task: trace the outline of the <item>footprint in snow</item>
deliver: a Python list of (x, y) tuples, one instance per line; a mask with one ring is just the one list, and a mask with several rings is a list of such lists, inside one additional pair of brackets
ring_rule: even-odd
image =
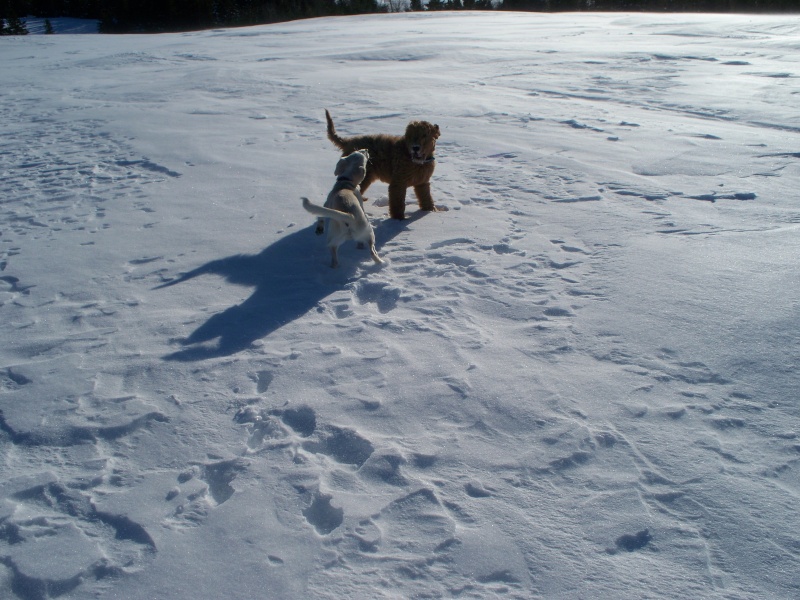
[(615, 554), (620, 551), (631, 553), (644, 548), (651, 542), (653, 538), (648, 529), (644, 529), (634, 534), (624, 534), (618, 537), (615, 541), (615, 548), (606, 549), (609, 554)]
[(429, 554), (445, 548), (454, 538), (456, 523), (447, 513), (433, 490), (426, 488), (421, 488), (386, 505), (372, 520), (375, 525), (383, 533), (379, 549), (386, 554), (397, 553), (407, 556)]
[(380, 313), (384, 314), (390, 312), (396, 308), (401, 295), (401, 290), (384, 282), (375, 282), (360, 280), (354, 287), (354, 294), (358, 302), (363, 305), (364, 304), (372, 303), (376, 305)]
[[(0, 513), (3, 524), (0, 540), (6, 541), (0, 561), (6, 568), (6, 585), (21, 598), (51, 598), (70, 592), (84, 584), (100, 580), (112, 574), (121, 574), (130, 564), (139, 563), (155, 555), (157, 549), (153, 539), (142, 525), (126, 515), (98, 508), (91, 494), (79, 490), (80, 482), (62, 482), (50, 473), (18, 478), (0, 483), (0, 504), (4, 507)], [(41, 560), (41, 556), (58, 556), (58, 560)]]
[(465, 490), (468, 495), (473, 498), (485, 498), (493, 496), (491, 489), (484, 487), (482, 483), (478, 481), (469, 481), (465, 486)]
[(316, 492), (310, 505), (301, 512), (306, 519), (316, 530), (321, 535), (326, 535), (332, 532), (340, 526), (344, 520), (344, 512), (342, 508), (335, 507), (331, 504), (332, 496)]
[(235, 491), (231, 484), (238, 474), (246, 469), (246, 463), (239, 459), (215, 462), (202, 465), (201, 473), (200, 477), (208, 484), (208, 489), (210, 497), (209, 502), (212, 506), (217, 506), (224, 503), (232, 497)]

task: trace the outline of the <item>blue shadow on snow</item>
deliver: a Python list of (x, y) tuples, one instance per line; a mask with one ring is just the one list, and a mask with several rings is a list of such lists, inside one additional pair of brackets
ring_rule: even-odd
[[(211, 261), (155, 288), (162, 289), (182, 283), (203, 275), (216, 275), (235, 285), (255, 287), (252, 295), (242, 302), (213, 315), (180, 343), (184, 348), (165, 356), (163, 360), (184, 361), (196, 361), (231, 355), (250, 348), (252, 344), (317, 307), (324, 298), (346, 287), (356, 273), (357, 267), (367, 261), (371, 268), (372, 263), (366, 250), (340, 253), (339, 269), (333, 270), (323, 263), (330, 259), (323, 237), (315, 235), (313, 225), (287, 235), (255, 255), (239, 254)], [(375, 228), (377, 249), (406, 229), (407, 225), (428, 213), (417, 211), (404, 221), (384, 220)], [(308, 264), (308, 255), (313, 256), (312, 263), (320, 269), (305, 273), (301, 267)], [(324, 268), (331, 270), (322, 277), (319, 271)]]

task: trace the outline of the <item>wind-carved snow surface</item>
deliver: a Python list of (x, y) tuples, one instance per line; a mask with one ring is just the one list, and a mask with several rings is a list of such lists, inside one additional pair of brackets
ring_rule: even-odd
[[(791, 598), (800, 595), (800, 421), (798, 407), (799, 328), (800, 19), (790, 16), (463, 14), (390, 15), (312, 20), (252, 28), (150, 36), (35, 36), (1, 39), (0, 183), (0, 597), (28, 600), (47, 598)], [(418, 213), (410, 193), (407, 221), (388, 220), (385, 184), (371, 186), (365, 206), (387, 265), (377, 266), (354, 243), (343, 246), (336, 271), (299, 197), (325, 201), (338, 155), (325, 136), (324, 108), (329, 108), (341, 134), (401, 133), (409, 119), (428, 119), (441, 127), (432, 191), (441, 213)]]

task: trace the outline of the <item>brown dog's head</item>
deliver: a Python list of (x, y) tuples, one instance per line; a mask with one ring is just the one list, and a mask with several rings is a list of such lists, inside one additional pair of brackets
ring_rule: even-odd
[(436, 142), (440, 135), (440, 131), (439, 126), (425, 121), (413, 121), (408, 124), (405, 133), (405, 140), (412, 162), (419, 164), (423, 164), (433, 161)]

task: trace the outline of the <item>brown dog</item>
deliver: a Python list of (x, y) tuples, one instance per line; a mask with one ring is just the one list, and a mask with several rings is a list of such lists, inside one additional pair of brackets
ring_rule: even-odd
[(389, 211), (392, 218), (403, 219), (405, 214), (406, 189), (413, 186), (420, 209), (428, 211), (437, 211), (430, 193), (430, 180), (435, 168), (435, 159), (434, 154), (436, 142), (440, 135), (439, 126), (425, 121), (413, 121), (408, 124), (404, 136), (395, 136), (383, 134), (363, 135), (346, 138), (337, 135), (330, 113), (326, 109), (327, 129), (328, 138), (346, 155), (361, 149), (366, 149), (369, 153), (370, 159), (365, 178), (360, 187), (362, 194), (377, 179), (389, 185)]

